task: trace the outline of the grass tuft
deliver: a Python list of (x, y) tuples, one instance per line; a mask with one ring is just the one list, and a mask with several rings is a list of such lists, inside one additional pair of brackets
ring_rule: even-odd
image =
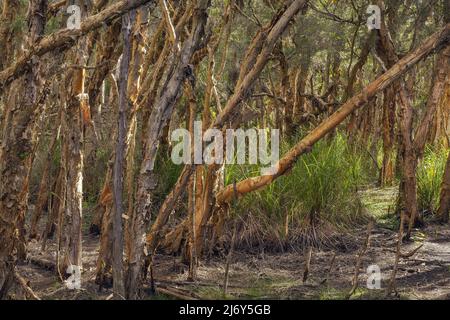
[(440, 190), (448, 152), (448, 149), (444, 148), (438, 148), (430, 146), (426, 146), (424, 157), (420, 163), (417, 170), (417, 192), (418, 208), (421, 213), (433, 213), (438, 209)]
[[(242, 228), (238, 238), (240, 244), (252, 248), (256, 247), (274, 248), (284, 250), (288, 245), (317, 246), (335, 241), (338, 236), (337, 232), (347, 231), (351, 227), (367, 221), (368, 218), (358, 197), (358, 187), (369, 181), (365, 164), (370, 162), (366, 156), (352, 151), (343, 135), (338, 134), (331, 140), (324, 140), (317, 143), (311, 153), (302, 156), (288, 175), (281, 177), (261, 191), (251, 193), (238, 202), (233, 208), (233, 213), (241, 218)], [(227, 167), (226, 180), (227, 184), (240, 179), (258, 174), (259, 170), (258, 166), (249, 166), (236, 165)], [(288, 149), (289, 145), (285, 145), (282, 149)]]

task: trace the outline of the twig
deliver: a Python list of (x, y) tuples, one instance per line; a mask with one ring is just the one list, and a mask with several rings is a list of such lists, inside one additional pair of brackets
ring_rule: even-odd
[(309, 246), (307, 249), (305, 256), (305, 267), (303, 275), (303, 280), (302, 278), (303, 283), (305, 283), (307, 279), (309, 272), (310, 268), (310, 264), (312, 255), (312, 246)]
[(159, 3), (165, 19), (166, 25), (168, 31), (169, 37), (171, 41), (177, 50), (177, 52), (181, 52), (181, 47), (178, 41), (176, 33), (175, 28), (171, 19), (166, 0), (160, 0)]
[(373, 226), (373, 222), (368, 223), (366, 238), (362, 248), (361, 249), (357, 256), (357, 258), (355, 266), (355, 271), (354, 276), (352, 281), (353, 283), (352, 289), (351, 289), (346, 298), (349, 299), (353, 295), (356, 290), (358, 286), (358, 279), (360, 271), (361, 264), (362, 258), (366, 252), (370, 244), (370, 235), (372, 231)]
[(401, 251), (400, 253), (403, 236), (403, 235), (404, 213), (402, 211), (400, 214), (400, 225), (398, 235), (396, 250), (396, 254), (395, 258), (394, 267), (391, 276), (390, 280), (389, 285), (386, 292), (386, 296), (389, 296), (392, 292), (394, 289), (396, 292), (395, 285), (395, 281), (396, 275), (398, 268), (398, 264), (401, 253)]
[(405, 259), (413, 256), (423, 245), (423, 244), (419, 245), (418, 247), (407, 253), (402, 253), (401, 250), (402, 241), (403, 237), (404, 219), (404, 214), (402, 211), (401, 215), (399, 233), (398, 231), (398, 236), (394, 266), (391, 276), (390, 280), (389, 285), (386, 291), (386, 296), (390, 296), (393, 290), (397, 293), (396, 289), (395, 280), (398, 269), (398, 266), (400, 258)]
[(336, 256), (336, 252), (334, 252), (330, 262), (330, 265), (327, 275), (324, 280), (322, 280), (320, 284), (322, 284), (326, 283), (331, 273), (334, 266), (334, 264)]
[(236, 232), (237, 226), (235, 221), (234, 226), (233, 234), (232, 236), (230, 249), (228, 253), (225, 269), (224, 283), (223, 288), (223, 292), (224, 296), (226, 296), (228, 288), (229, 276), (229, 267), (231, 262), (235, 244)]
[[(245, 12), (243, 12), (239, 6), (235, 3), (234, 6), (235, 10), (239, 12), (242, 16), (246, 18), (250, 21), (257, 25), (257, 26), (262, 27), (261, 23), (257, 20), (255, 20), (255, 18), (248, 16)], [(253, 16), (255, 17), (254, 14), (253, 12)]]
[(361, 21), (355, 21), (352, 19), (348, 19), (342, 18), (331, 12), (325, 7), (324, 8), (325, 11), (322, 11), (310, 3), (311, 4), (309, 4), (312, 10), (324, 16), (328, 19), (333, 21), (346, 23), (358, 26), (359, 25), (361, 25)]
[(106, 60), (99, 64), (94, 66), (82, 65), (68, 65), (65, 67), (69, 68), (80, 69), (84, 69), (91, 70), (99, 68), (108, 64), (112, 61), (110, 60)]
[[(419, 249), (423, 247), (423, 244), (422, 244), (418, 246), (418, 247), (407, 253), (401, 253), (400, 251), (400, 257), (405, 259), (408, 258), (412, 257)], [(396, 253), (396, 250), (391, 249), (387, 249), (385, 250), (392, 253)]]
[[(160, 280), (155, 280), (156, 285), (165, 287), (169, 284), (179, 286), (192, 286), (197, 287), (195, 286), (208, 287), (221, 287), (221, 284), (208, 282), (195, 282), (195, 283), (188, 281), (176, 281), (172, 280), (158, 279)], [(243, 286), (233, 285), (228, 284), (228, 288), (243, 288)]]
[(404, 259), (411, 257), (421, 248), (423, 247), (423, 244), (419, 245), (418, 247), (407, 253), (401, 253), (400, 251), (400, 257)]

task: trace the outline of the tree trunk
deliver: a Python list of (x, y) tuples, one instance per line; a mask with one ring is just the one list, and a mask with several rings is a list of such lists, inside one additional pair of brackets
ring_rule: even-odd
[[(24, 227), (24, 219), (27, 208), (29, 175), (35, 138), (33, 126), (34, 122), (33, 116), (37, 102), (37, 89), (39, 82), (39, 62), (35, 60), (20, 81), (23, 81), (22, 92), (23, 96), (19, 99), (19, 103), (11, 108), (9, 121), (4, 124), (2, 142), (0, 153), (0, 170), (2, 178), (0, 184), (0, 229), (0, 242), (2, 246), (0, 250), (0, 299), (5, 298), (12, 283), (16, 260), (14, 249), (20, 250), (19, 246), (25, 246), (18, 237)], [(47, 0), (32, 0), (30, 3), (28, 20), (29, 34), (29, 41), (26, 48), (31, 48), (37, 43), (44, 32), (47, 4)]]
[(63, 166), (59, 165), (58, 174), (54, 183), (53, 189), (51, 191), (50, 205), (47, 217), (46, 225), (42, 237), (42, 243), (41, 250), (45, 251), (48, 238), (53, 237), (54, 233), (57, 229), (57, 224), (59, 215), (59, 211), (61, 200), (63, 196), (63, 191), (64, 187), (62, 183), (64, 171), (63, 170)]
[[(367, 37), (367, 38), (361, 49), (361, 52), (358, 60), (355, 64), (350, 71), (350, 65), (349, 68), (348, 79), (346, 88), (344, 94), (343, 101), (345, 101), (349, 98), (353, 96), (354, 92), (354, 86), (356, 81), (357, 75), (365, 65), (370, 52), (372, 50), (376, 34), (376, 33), (373, 29)], [(353, 113), (350, 118), (349, 122), (347, 126), (347, 130), (350, 140), (356, 128), (357, 114)]]
[(403, 83), (396, 86), (400, 88), (397, 96), (397, 100), (400, 110), (400, 132), (402, 140), (400, 144), (399, 155), (401, 162), (402, 177), (400, 185), (400, 192), (402, 197), (402, 201), (400, 210), (404, 210), (406, 214), (405, 217), (409, 218), (409, 225), (408, 230), (405, 236), (409, 237), (417, 217), (418, 210), (417, 201), (417, 196), (416, 192), (417, 186), (416, 172), (417, 166), (417, 156), (414, 148), (412, 135), (413, 115), (412, 105), (407, 94)]
[(12, 27), (18, 11), (20, 5), (19, 0), (4, 0), (2, 6), (2, 10), (0, 28), (0, 57), (3, 57), (0, 61), (0, 70), (3, 70), (12, 60), (14, 56), (14, 42), (12, 37), (13, 35), (13, 29)]
[(119, 108), (118, 131), (118, 138), (116, 146), (115, 159), (113, 173), (114, 202), (113, 219), (113, 237), (114, 241), (113, 248), (113, 264), (114, 294), (116, 299), (124, 299), (125, 293), (123, 278), (123, 227), (122, 223), (123, 207), (123, 173), (126, 143), (127, 119), (126, 113), (128, 108), (128, 97), (127, 93), (129, 68), (131, 52), (131, 27), (135, 19), (136, 12), (134, 10), (122, 17), (122, 29), (124, 45), (123, 46), (123, 52), (120, 64), (119, 87)]
[[(236, 127), (241, 120), (241, 117), (235, 117), (231, 116), (239, 113), (238, 107), (247, 96), (254, 83), (268, 61), (271, 53), (276, 43), (283, 32), (288, 26), (290, 22), (305, 5), (305, 1), (300, 0), (296, 0), (282, 8), (274, 16), (271, 22), (261, 28), (254, 37), (248, 47), (239, 73), (239, 77), (235, 85), (234, 94), (230, 97), (222, 111), (213, 122), (210, 127), (214, 127), (221, 128), (227, 124), (227, 120), (232, 119), (231, 127)], [(183, 170), (175, 186), (161, 207), (155, 222), (147, 236), (147, 245), (151, 248), (155, 248), (161, 236), (161, 226), (166, 222), (175, 201), (178, 199), (189, 180), (191, 174), (195, 172), (192, 165), (186, 165)], [(177, 239), (177, 244), (173, 245), (171, 250), (178, 250), (180, 242), (179, 239), (183, 237), (184, 231), (188, 225), (187, 220), (184, 220), (177, 229), (170, 234)], [(206, 215), (195, 216), (198, 221), (202, 221), (202, 225), (206, 224), (207, 220), (210, 216), (211, 206), (214, 202), (212, 200), (207, 200)], [(219, 166), (212, 166), (210, 175), (220, 168)], [(211, 178), (210, 186), (213, 186), (215, 178)], [(208, 192), (208, 198), (212, 195)], [(165, 243), (170, 242), (166, 238)]]
[[(41, 179), (35, 210), (33, 213), (29, 234), (29, 239), (37, 238), (37, 226), (43, 211), (49, 202), (49, 189), (51, 185), (50, 172), (53, 154), (57, 143), (57, 139), (56, 132), (53, 132), (54, 136), (47, 152), (47, 156), (45, 160), (45, 165)], [(50, 215), (49, 209), (47, 209), (48, 215)]]
[(305, 100), (304, 96), (307, 82), (310, 62), (308, 57), (308, 59), (306, 62), (302, 62), (300, 67), (297, 72), (296, 76), (295, 85), (295, 92), (294, 96), (295, 100), (293, 110), (293, 120), (295, 125), (298, 126), (302, 123), (302, 116), (305, 110), (304, 106)]
[(113, 245), (114, 241), (113, 234), (113, 221), (111, 212), (113, 207), (112, 184), (112, 168), (113, 166), (112, 161), (109, 161), (103, 189), (100, 197), (98, 210), (103, 212), (101, 213), (102, 220), (100, 224), (101, 228), (100, 247), (97, 261), (96, 276), (95, 282), (101, 287), (111, 287), (113, 282), (112, 270), (113, 260)]
[(180, 94), (182, 84), (186, 79), (193, 80), (193, 71), (189, 63), (202, 38), (207, 19), (207, 9), (210, 1), (202, 0), (198, 3), (194, 12), (192, 28), (191, 34), (182, 47), (178, 54), (177, 52), (177, 40), (174, 44), (175, 57), (171, 72), (169, 72), (165, 87), (161, 90), (162, 94), (158, 97), (148, 121), (147, 130), (145, 134), (144, 155), (137, 184), (136, 201), (136, 209), (132, 217), (130, 217), (130, 229), (131, 241), (130, 252), (128, 257), (128, 265), (126, 283), (126, 299), (137, 299), (141, 296), (142, 283), (146, 270), (144, 270), (144, 254), (145, 233), (148, 226), (151, 211), (154, 209), (153, 199), (153, 195), (158, 184), (158, 175), (154, 168), (157, 152), (163, 129), (166, 125), (170, 118), (175, 104)]
[(380, 186), (388, 186), (392, 185), (394, 178), (393, 150), (394, 141), (395, 119), (395, 110), (396, 106), (395, 101), (395, 93), (393, 87), (389, 87), (384, 91), (383, 104), (382, 128), (383, 146), (383, 158), (381, 170), (380, 175)]
[(450, 76), (447, 76), (444, 87), (444, 92), (435, 114), (432, 130), (430, 134), (430, 142), (439, 143), (448, 148), (450, 148), (450, 108), (448, 107), (450, 104)]
[[(15, 79), (20, 76), (27, 67), (32, 58), (38, 58), (48, 52), (58, 49), (66, 50), (74, 46), (79, 38), (87, 34), (93, 30), (97, 29), (114, 20), (118, 17), (130, 11), (155, 0), (121, 0), (112, 4), (97, 14), (90, 16), (83, 20), (79, 29), (63, 29), (44, 37), (20, 57), (17, 58), (14, 64), (0, 72), (0, 92)], [(45, 19), (46, 14), (42, 17)]]
[[(411, 98), (411, 91), (413, 86), (415, 73), (413, 69), (410, 79), (406, 84), (399, 82), (395, 83), (393, 88), (397, 93), (397, 101), (400, 110), (399, 115), (400, 139), (399, 144), (398, 163), (400, 164), (402, 175), (399, 190), (398, 212), (404, 211), (409, 225), (405, 237), (409, 238), (413, 227), (418, 216), (417, 195), (416, 191), (417, 187), (416, 170), (417, 168), (419, 151), (417, 147), (417, 142), (413, 137), (413, 128), (414, 116)], [(382, 61), (389, 67), (397, 63), (399, 59), (389, 33), (385, 20), (383, 15), (379, 32), (378, 44), (377, 49)], [(384, 4), (382, 0), (378, 0), (378, 5), (383, 8)], [(422, 125), (429, 125), (422, 121)]]
[(437, 113), (440, 101), (445, 100), (445, 94), (446, 96), (445, 87), (446, 80), (450, 71), (450, 45), (444, 49), (437, 55), (433, 72), (432, 84), (429, 91), (426, 106), (426, 110), (422, 120), (421, 120), (420, 124), (415, 133), (414, 145), (419, 161), (423, 156), (425, 146), (430, 136), (434, 121), (434, 117), (439, 116)]
[[(87, 61), (87, 40), (84, 38), (79, 40), (76, 50), (73, 50), (69, 55), (75, 66), (69, 70), (66, 80), (66, 101), (64, 119), (64, 129), (63, 148), (66, 173), (66, 187), (64, 209), (64, 216), (63, 221), (59, 223), (63, 228), (64, 248), (62, 253), (63, 258), (57, 269), (64, 273), (68, 267), (82, 268), (82, 216), (83, 194), (83, 174), (84, 156), (83, 152), (84, 136), (84, 128), (87, 113), (90, 114), (89, 97), (85, 90), (86, 71), (83, 66), (85, 66)], [(86, 15), (85, 7), (78, 3), (82, 9), (82, 16)]]

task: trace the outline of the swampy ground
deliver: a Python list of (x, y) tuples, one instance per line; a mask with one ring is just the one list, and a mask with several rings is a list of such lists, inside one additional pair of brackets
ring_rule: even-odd
[[(229, 267), (228, 291), (225, 295), (223, 288), (226, 260), (225, 256), (216, 255), (201, 261), (197, 270), (198, 278), (195, 282), (187, 282), (187, 267), (180, 263), (178, 257), (156, 255), (154, 262), (154, 278), (158, 289), (156, 295), (149, 295), (148, 299), (173, 299), (177, 296), (198, 299), (345, 299), (351, 287), (355, 269), (356, 257), (366, 238), (367, 229), (363, 226), (342, 236), (347, 244), (337, 249), (313, 250), (309, 275), (306, 281), (302, 281), (304, 269), (305, 259), (301, 249), (284, 252), (270, 253), (259, 251), (254, 253), (235, 251)], [(398, 293), (387, 299), (450, 299), (450, 231), (448, 227), (434, 224), (426, 224), (424, 228), (414, 230), (412, 241), (403, 244), (402, 251), (407, 252), (422, 245), (416, 254), (400, 261), (396, 282)], [(358, 288), (350, 299), (386, 299), (386, 290), (394, 263), (398, 221), (391, 211), (396, 195), (396, 187), (381, 189), (374, 188), (361, 192), (359, 196), (368, 213), (374, 217), (376, 222), (371, 234), (370, 245), (363, 256)], [(27, 263), (18, 266), (19, 273), (26, 279), (30, 279), (29, 285), (41, 299), (108, 299), (111, 295), (111, 289), (100, 289), (95, 283), (95, 267), (98, 250), (98, 237), (86, 234), (83, 241), (83, 261), (82, 290), (68, 290), (51, 269), (52, 262), (55, 258), (40, 250), (40, 244), (32, 241), (29, 245), (29, 257)], [(367, 279), (366, 268), (374, 264), (379, 265), (382, 274), (381, 289), (368, 290), (366, 286)], [(50, 243), (47, 252), (54, 252), (54, 243)]]

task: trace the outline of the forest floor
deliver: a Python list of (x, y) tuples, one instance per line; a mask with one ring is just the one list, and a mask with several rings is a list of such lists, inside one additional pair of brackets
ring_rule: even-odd
[[(303, 284), (304, 256), (301, 252), (269, 253), (251, 253), (235, 252), (229, 271), (229, 283), (227, 295), (223, 294), (225, 258), (213, 257), (208, 260), (200, 262), (198, 269), (198, 278), (195, 283), (187, 282), (187, 269), (172, 256), (156, 255), (154, 263), (154, 276), (158, 287), (173, 293), (204, 299), (344, 299), (351, 288), (351, 284), (355, 269), (356, 256), (366, 237), (365, 226), (351, 233), (357, 245), (352, 249), (330, 250), (317, 250), (313, 252), (308, 280)], [(450, 230), (448, 226), (428, 225), (419, 230), (415, 230), (411, 241), (402, 245), (402, 252), (409, 252), (420, 244), (423, 245), (414, 256), (400, 260), (396, 283), (399, 294), (389, 299), (450, 299)], [(397, 236), (395, 228), (396, 219), (389, 212), (395, 198), (395, 187), (385, 189), (372, 189), (360, 193), (361, 199), (369, 213), (376, 218), (377, 223), (372, 232), (370, 245), (362, 259), (359, 287), (351, 299), (384, 299), (394, 261)], [(41, 299), (107, 299), (111, 294), (111, 288), (100, 291), (95, 282), (95, 267), (98, 250), (98, 237), (85, 234), (83, 242), (83, 261), (82, 290), (68, 290), (59, 280), (54, 271), (46, 269), (42, 262), (56, 260), (47, 252), (55, 252), (55, 243), (49, 243), (46, 253), (40, 253), (40, 244), (33, 240), (29, 245), (29, 262), (18, 267), (19, 274), (29, 281), (30, 286)], [(374, 264), (379, 265), (382, 274), (381, 289), (370, 290), (366, 288), (367, 275), (366, 268)], [(159, 294), (148, 299), (171, 299), (173, 295)]]

